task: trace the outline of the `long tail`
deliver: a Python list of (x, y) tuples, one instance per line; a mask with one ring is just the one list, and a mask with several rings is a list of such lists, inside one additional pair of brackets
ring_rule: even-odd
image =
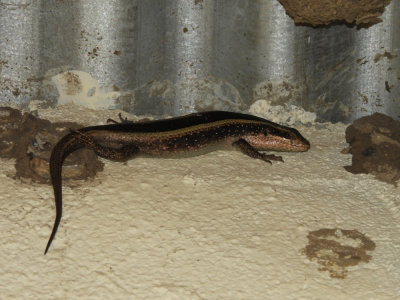
[(50, 173), (54, 192), (56, 212), (55, 220), (52, 231), (45, 250), (43, 254), (47, 253), (55, 236), (59, 226), (61, 220), (62, 214), (62, 167), (64, 159), (70, 154), (76, 150), (85, 146), (85, 145), (81, 139), (77, 138), (78, 132), (71, 132), (62, 138), (54, 147), (51, 154), (50, 161)]

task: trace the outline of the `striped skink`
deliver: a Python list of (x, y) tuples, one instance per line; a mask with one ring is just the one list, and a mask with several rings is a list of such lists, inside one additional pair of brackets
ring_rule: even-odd
[(53, 148), (50, 160), (50, 173), (55, 197), (56, 215), (54, 225), (44, 254), (46, 254), (56, 234), (62, 215), (62, 167), (64, 159), (75, 150), (85, 147), (91, 149), (99, 156), (108, 159), (122, 161), (130, 159), (138, 155), (144, 155), (160, 157), (181, 156), (193, 156), (220, 149), (236, 149), (253, 158), (263, 160), (271, 164), (271, 160), (282, 161), (282, 157), (258, 152), (263, 150), (278, 151), (293, 151), (300, 152), (307, 151), (310, 147), (310, 143), (295, 129), (277, 124), (259, 117), (238, 113), (219, 111), (211, 111), (202, 113), (195, 113), (184, 116), (154, 121), (138, 122), (123, 121), (119, 123), (87, 127), (72, 131), (61, 139)]

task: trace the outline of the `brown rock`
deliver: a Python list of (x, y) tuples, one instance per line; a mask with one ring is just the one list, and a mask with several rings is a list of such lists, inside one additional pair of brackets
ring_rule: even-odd
[(353, 155), (352, 160), (352, 165), (344, 168), (353, 174), (365, 173), (375, 175), (378, 180), (394, 184), (400, 179), (400, 121), (395, 120), (390, 117), (380, 113), (375, 113), (371, 116), (363, 117), (357, 120), (350, 126), (346, 130), (346, 140), (350, 145), (348, 152)]
[(287, 14), (293, 18), (296, 24), (307, 24), (312, 26), (327, 25), (334, 22), (346, 22), (350, 24), (363, 25), (370, 25), (381, 22), (380, 16), (381, 16), (384, 10), (385, 6), (389, 4), (391, 0), (310, 0), (306, 1), (290, 0), (279, 0), (286, 10)]

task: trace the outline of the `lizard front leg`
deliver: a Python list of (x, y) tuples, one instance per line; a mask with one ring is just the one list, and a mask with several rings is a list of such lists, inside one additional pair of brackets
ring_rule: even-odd
[(272, 154), (268, 155), (264, 153), (260, 152), (252, 146), (245, 140), (244, 139), (240, 139), (236, 141), (231, 145), (233, 146), (240, 151), (248, 156), (256, 159), (260, 159), (271, 164), (272, 164), (271, 160), (279, 161), (283, 162), (283, 160), (281, 156), (276, 156)]

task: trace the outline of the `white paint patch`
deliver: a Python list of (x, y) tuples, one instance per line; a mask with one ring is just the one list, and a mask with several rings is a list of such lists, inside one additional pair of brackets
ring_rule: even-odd
[(306, 124), (315, 122), (316, 118), (316, 114), (314, 113), (305, 111), (304, 109), (294, 105), (273, 105), (272, 101), (261, 99), (253, 103), (249, 110), (251, 114), (257, 115), (266, 119), (277, 123), (289, 125), (293, 125), (297, 123), (301, 123)]
[(52, 81), (56, 86), (60, 96), (58, 100), (59, 105), (70, 103), (78, 104), (88, 108), (99, 109), (110, 108), (114, 106), (116, 99), (120, 96), (120, 92), (116, 91), (111, 91), (105, 92), (106, 87), (101, 87), (96, 79), (95, 79), (88, 73), (76, 70), (72, 70), (58, 74), (52, 77)]

